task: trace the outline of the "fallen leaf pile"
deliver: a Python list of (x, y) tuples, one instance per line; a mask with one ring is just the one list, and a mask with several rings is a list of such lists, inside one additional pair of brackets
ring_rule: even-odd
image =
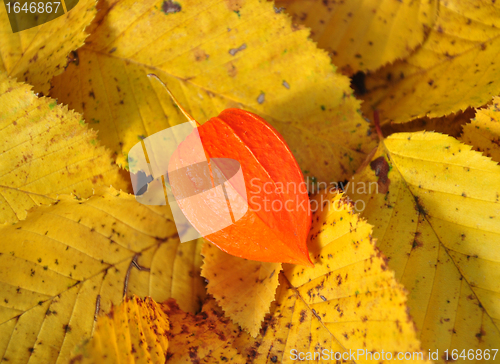
[[(222, 0), (79, 0), (75, 6), (50, 22), (13, 34), (5, 5), (0, 5), (0, 362), (7, 363), (285, 363), (295, 362), (368, 363), (402, 362), (415, 363), (494, 363), (500, 360), (500, 178), (500, 3), (488, 0), (346, 0)], [(263, 117), (285, 141), (301, 169), (286, 177), (292, 158), (280, 166), (257, 122), (244, 124), (235, 134), (251, 149), (227, 147), (223, 155), (238, 159), (243, 151), (263, 165), (269, 181), (288, 178), (297, 185), (301, 171), (309, 191), (311, 218), (307, 236), (308, 216), (293, 215), (298, 224), (279, 230), (284, 242), (299, 233), (306, 235), (309, 257), (314, 266), (255, 261), (231, 255), (202, 238), (181, 244), (171, 205), (152, 205), (133, 193), (130, 150), (154, 134), (185, 122), (184, 116), (161, 84), (146, 76), (153, 73), (163, 80), (182, 105), (202, 125), (226, 109), (243, 109)], [(268, 233), (251, 232), (264, 237), (261, 246), (273, 246), (272, 230), (279, 216), (267, 212), (261, 222)], [(224, 138), (220, 130), (209, 135), (215, 146)], [(275, 199), (285, 200), (294, 194), (272, 192)], [(234, 243), (248, 244), (247, 235), (235, 238)]]

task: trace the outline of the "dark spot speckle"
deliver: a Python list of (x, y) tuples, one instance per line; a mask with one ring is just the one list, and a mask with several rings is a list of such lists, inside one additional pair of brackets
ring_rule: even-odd
[(163, 2), (162, 7), (162, 12), (164, 12), (166, 14), (170, 14), (180, 12), (182, 9), (181, 5), (178, 3), (171, 0), (167, 0)]

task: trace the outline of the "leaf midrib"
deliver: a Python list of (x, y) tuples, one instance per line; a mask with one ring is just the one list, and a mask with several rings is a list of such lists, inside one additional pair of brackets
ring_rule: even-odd
[[(468, 285), (477, 300), (481, 303), (481, 301), (477, 295), (475, 291), (476, 286), (471, 285), (471, 284), (467, 279), (457, 263), (449, 253), (448, 249), (439, 237), (433, 226), (432, 222), (427, 217), (427, 215), (432, 216), (427, 214), (422, 217), (427, 221), (440, 245), (444, 250), (457, 269), (463, 279)], [(406, 180), (396, 164), (392, 158), (391, 160), (393, 161), (392, 165), (397, 171), (401, 177), (401, 179), (405, 184), (409, 192), (414, 198), (417, 197), (408, 186), (414, 186)], [(484, 313), (486, 313), (497, 330), (500, 334), (500, 329), (495, 323), (492, 316), (488, 312), (485, 307), (486, 306), (481, 305), (481, 308)], [(392, 154), (382, 140), (381, 142), (387, 155), (389, 156)], [(435, 276), (434, 274), (432, 285), (434, 290), (435, 282)], [(418, 215), (420, 218), (421, 214), (419, 211)], [(449, 221), (451, 223), (456, 224), (456, 223)], [(428, 304), (431, 303), (429, 299)], [(437, 191), (441, 193), (443, 191)], [(426, 310), (426, 316), (428, 311)], [(454, 327), (456, 322), (454, 321)], [(429, 161), (435, 163), (437, 162)]]

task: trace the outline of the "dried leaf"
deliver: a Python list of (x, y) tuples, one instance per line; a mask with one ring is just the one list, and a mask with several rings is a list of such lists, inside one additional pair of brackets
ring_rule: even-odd
[(382, 68), (366, 78), (367, 93), (364, 97), (363, 109), (366, 115), (372, 115), (374, 107), (380, 111), (383, 123), (390, 121), (401, 123), (423, 116), (438, 117), (463, 110), (469, 107), (480, 107), (490, 100), (492, 96), (500, 94), (500, 83), (497, 81), (500, 75), (497, 57), (500, 41), (500, 4), (487, 0), (465, 1), (459, 0), (439, 1), (438, 16), (425, 42), (408, 58)]
[(264, 317), (269, 311), (271, 303), (274, 299), (278, 282), (278, 277), (281, 270), (281, 263), (260, 262), (239, 258), (228, 254), (207, 242), (203, 245), (202, 252), (204, 259), (201, 275), (208, 280), (207, 290), (217, 301), (229, 318), (246, 330), (254, 337), (258, 334)]
[[(175, 263), (176, 253), (189, 251), (180, 248), (170, 210), (165, 206), (147, 206), (139, 204), (132, 195), (106, 188), (87, 200), (77, 199), (73, 196), (62, 196), (57, 204), (39, 207), (30, 212), (26, 220), (1, 228), (2, 241), (0, 254), (0, 356), (4, 361), (49, 363), (67, 360), (76, 344), (92, 335), (97, 313), (109, 311), (112, 304), (119, 305), (125, 293), (146, 295), (158, 300), (168, 297), (170, 293), (184, 302), (190, 300), (199, 304), (202, 298), (197, 285), (183, 286), (181, 290), (164, 291), (165, 287), (174, 286), (183, 282), (178, 276), (189, 276), (186, 265)], [(192, 266), (188, 270), (194, 271), (200, 268)], [(160, 256), (170, 252), (170, 257)], [(175, 261), (167, 266), (168, 261)]]
[(426, 117), (413, 120), (407, 123), (397, 124), (396, 123), (388, 124), (381, 128), (383, 135), (389, 135), (394, 133), (405, 132), (433, 131), (449, 135), (458, 138), (462, 133), (463, 126), (468, 123), (470, 119), (474, 117), (476, 110), (472, 108), (467, 108), (466, 110), (451, 114), (443, 117), (431, 118)]
[[(0, 6), (0, 40), (0, 72), (6, 72), (10, 76), (33, 85), (36, 93), (48, 94), (52, 77), (63, 72), (68, 60), (69, 53), (82, 46), (87, 35), (84, 30), (91, 22), (96, 13), (96, 0), (78, 0), (76, 5), (70, 12), (44, 24), (18, 33), (13, 33), (8, 19), (6, 6)], [(57, 7), (53, 2), (53, 11)], [(13, 11), (14, 1), (11, 5)], [(26, 2), (21, 2), (21, 7)]]
[(273, 3), (256, 1), (217, 1), (199, 2), (191, 0), (176, 4), (160, 0), (143, 1), (131, 7), (127, 1), (100, 2), (101, 9), (91, 27), (92, 33), (86, 45), (78, 50), (79, 64), (71, 63), (63, 74), (53, 79), (51, 95), (83, 114), (92, 127), (98, 129), (101, 142), (117, 154), (117, 163), (125, 166), (129, 149), (143, 138), (184, 121), (183, 117), (160, 85), (151, 82), (145, 75), (153, 72), (163, 80), (195, 119), (202, 123), (229, 107), (237, 107), (256, 113), (271, 123), (284, 137), (306, 175), (321, 180), (343, 180), (352, 174), (375, 144), (370, 134), (369, 125), (360, 115), (360, 102), (353, 97), (346, 77), (336, 74), (326, 53), (317, 49), (314, 43), (307, 39), (308, 30), (294, 30), (287, 16), (274, 11)]
[(472, 146), (474, 150), (479, 151), (496, 162), (500, 163), (500, 111), (499, 106), (500, 98), (498, 97), (494, 97), (492, 105), (486, 108), (478, 109), (475, 117), (467, 124), (463, 128), (463, 133), (461, 137), (461, 141)]
[(311, 38), (318, 43), (318, 46), (328, 51), (334, 64), (338, 66), (344, 73), (350, 75), (359, 71), (371, 71), (398, 59), (404, 59), (418, 46), (423, 42), (427, 31), (435, 20), (437, 5), (437, 0), (402, 1), (384, 0), (372, 0), (368, 1), (358, 0), (341, 1), (329, 0), (280, 0), (276, 2), (276, 7), (283, 7), (288, 14), (292, 15), (293, 21), (311, 28)]
[(0, 223), (13, 223), (26, 218), (26, 211), (38, 205), (54, 203), (57, 199), (57, 194), (73, 193), (82, 198), (90, 197), (93, 189), (99, 186), (112, 184), (116, 189), (126, 189), (129, 184), (120, 174), (110, 152), (97, 141), (97, 133), (85, 125), (80, 114), (69, 110), (65, 107), (56, 104), (56, 100), (48, 98), (37, 98), (33, 93), (30, 86), (17, 82), (0, 72), (0, 160)]
[(240, 331), (230, 320), (226, 318), (219, 312), (209, 309), (195, 316), (191, 314), (183, 312), (173, 300), (169, 300), (163, 304), (163, 308), (169, 319), (171, 327), (169, 333), (169, 348), (168, 357), (166, 363), (243, 363), (248, 363), (231, 344)]
[[(500, 166), (451, 137), (431, 132), (394, 134), (383, 141), (369, 163), (357, 174), (347, 192), (360, 208), (365, 205), (362, 215), (375, 225), (374, 236), (379, 239), (377, 245), (389, 260), (389, 265), (409, 292), (408, 305), (417, 326), (424, 349), (434, 351), (439, 348), (439, 359), (435, 362), (444, 363), (443, 351), (452, 350), (497, 348), (500, 337), (499, 329), (500, 291), (499, 281), (500, 248)], [(376, 187), (383, 179), (388, 191), (384, 194)]]
[(79, 349), (70, 363), (108, 363), (112, 364), (127, 363), (164, 363), (167, 355), (168, 342), (167, 335), (169, 328), (169, 322), (160, 305), (150, 298), (143, 300), (135, 296), (131, 299), (127, 298), (117, 307), (113, 307), (110, 313), (99, 318), (93, 338)]

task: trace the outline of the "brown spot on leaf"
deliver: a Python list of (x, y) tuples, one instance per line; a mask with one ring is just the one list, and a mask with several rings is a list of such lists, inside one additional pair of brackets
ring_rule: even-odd
[(264, 103), (265, 99), (265, 94), (262, 92), (261, 92), (257, 99), (257, 102), (260, 104)]
[(237, 75), (238, 71), (237, 69), (232, 62), (230, 62), (226, 64), (227, 72), (230, 77), (235, 77)]
[(166, 14), (176, 13), (181, 11), (182, 9), (181, 5), (178, 3), (171, 0), (167, 0), (169, 1), (164, 1), (162, 5), (162, 11)]
[(226, 5), (229, 10), (232, 11), (239, 11), (242, 7), (244, 3), (244, 0), (225, 0)]
[(362, 95), (366, 94), (367, 90), (365, 84), (365, 79), (366, 77), (365, 73), (360, 71), (360, 72), (355, 73), (351, 78), (351, 85), (357, 95)]
[(240, 47), (236, 48), (233, 48), (229, 50), (229, 55), (230, 53), (233, 57), (234, 56), (240, 51), (242, 51), (246, 49), (247, 47), (246, 43), (242, 44)]
[(195, 61), (199, 62), (202, 61), (208, 60), (209, 56), (204, 50), (198, 47), (197, 47), (193, 49), (193, 50)]
[(389, 165), (382, 155), (371, 162), (370, 165), (371, 169), (374, 170), (375, 174), (378, 178), (377, 182), (379, 188), (378, 193), (387, 194), (390, 183), (390, 179), (388, 177), (388, 173), (390, 169)]
[(79, 354), (77, 355), (70, 360), (69, 364), (73, 364), (82, 362), (83, 360), (83, 355), (81, 354)]
[(414, 196), (415, 204), (416, 204), (415, 208), (418, 212), (424, 216), (428, 215), (427, 214), (427, 212), (423, 206), (420, 202), (420, 200), (418, 196)]
[(199, 363), (200, 361), (200, 360), (197, 353), (198, 349), (198, 347), (190, 347), (189, 350), (189, 357), (190, 357), (192, 362), (195, 363)]
[(300, 323), (304, 322), (306, 314), (306, 310), (302, 310), (300, 313), (300, 320), (299, 318)]
[(423, 246), (423, 243), (419, 240), (415, 238), (412, 244), (412, 249), (418, 248)]
[(482, 341), (482, 337), (486, 335), (486, 333), (483, 329), (482, 327), (480, 331), (480, 332), (475, 335), (476, 337), (479, 341)]

